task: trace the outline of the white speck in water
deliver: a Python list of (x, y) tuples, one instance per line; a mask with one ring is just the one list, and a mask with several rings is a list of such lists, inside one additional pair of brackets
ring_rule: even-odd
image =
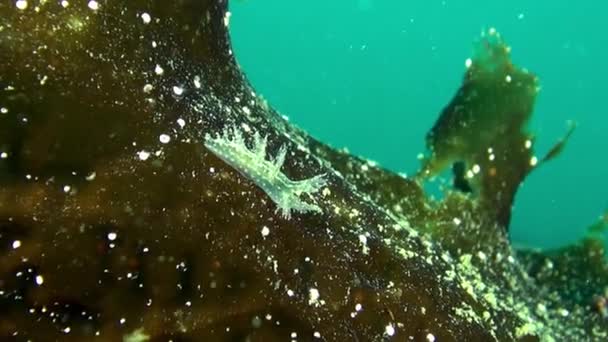
[(362, 308), (362, 304), (358, 303), (355, 305), (355, 309), (358, 313), (359, 312), (361, 311), (363, 307)]
[(145, 86), (144, 84), (143, 91), (146, 93), (150, 93), (152, 91), (153, 87), (151, 84), (146, 84)]
[(465, 64), (466, 68), (470, 68), (472, 65), (472, 60), (471, 58), (467, 58), (465, 61)]
[(158, 75), (162, 75), (164, 73), (164, 69), (159, 65), (157, 64), (155, 67), (154, 72)]
[(310, 288), (309, 291), (309, 305), (317, 305), (319, 302), (320, 294), (317, 288)]
[(4, 159), (8, 158), (8, 154), (5, 152), (1, 152), (0, 155), (0, 159)]
[(63, 188), (63, 190), (66, 194), (67, 193), (71, 190), (71, 186), (67, 185), (66, 184)]
[(141, 17), (144, 23), (145, 24), (149, 24), (151, 21), (151, 16), (147, 13), (145, 12), (141, 14)]
[(321, 338), (321, 336), (320, 332), (316, 331), (313, 333), (313, 336), (316, 338)]
[(385, 328), (385, 334), (388, 336), (394, 336), (395, 332), (395, 328), (392, 323), (390, 324), (388, 324)]
[(161, 134), (159, 137), (160, 142), (164, 144), (166, 144), (170, 142), (171, 138), (169, 135), (165, 134)]
[(65, 0), (61, 1), (61, 6), (65, 8), (67, 8), (69, 6), (69, 2)]
[(22, 244), (20, 240), (15, 240), (14, 242), (13, 240), (12, 247), (14, 249), (18, 249)]
[(0, 113), (4, 114), (8, 113), (8, 109), (5, 107), (0, 107)]
[(231, 12), (227, 11), (224, 17), (224, 24), (227, 28), (228, 27), (230, 22)]
[(457, 217), (454, 217), (453, 220), (454, 224), (458, 226), (459, 225), (461, 224), (461, 220)]
[(294, 295), (294, 294), (293, 290), (289, 289), (288, 291), (287, 289), (287, 293), (289, 297), (293, 297)]
[(251, 110), (246, 106), (245, 105), (242, 109), (243, 111), (246, 115), (250, 115), (251, 114)]
[(17, 8), (21, 10), (25, 10), (28, 6), (28, 4), (26, 0), (17, 0), (15, 4)]
[(67, 327), (63, 329), (63, 332), (67, 334), (70, 333), (71, 329), (70, 327)]
[(140, 160), (144, 161), (148, 159), (150, 155), (150, 153), (146, 151), (141, 151), (137, 153)]
[(531, 157), (530, 161), (530, 165), (532, 166), (536, 166), (538, 162), (538, 158), (536, 156), (532, 156), (534, 157)]
[(197, 89), (202, 87), (201, 83), (200, 78), (197, 74), (197, 76), (195, 76), (193, 81), (194, 85)]
[(519, 13), (517, 17), (519, 20), (525, 19), (523, 18), (525, 17), (524, 13)]
[(262, 230), (261, 231), (262, 236), (265, 237), (269, 235), (270, 231), (270, 230), (267, 226), (263, 226)]
[(43, 276), (39, 275), (37, 275), (35, 279), (36, 284), (38, 285), (42, 285), (44, 283), (44, 279)]
[(179, 96), (183, 94), (184, 90), (182, 87), (177, 86), (173, 86), (173, 90), (174, 94)]
[(505, 80), (508, 84), (509, 83), (512, 81), (512, 77), (509, 75), (508, 74), (505, 78)]
[(473, 174), (478, 174), (481, 170), (479, 165), (477, 164), (475, 164), (472, 169), (472, 171), (475, 173)]
[(126, 319), (125, 318), (121, 318), (119, 322), (120, 322), (121, 325), (125, 323), (126, 321)]
[(88, 7), (93, 10), (98, 10), (99, 8), (99, 3), (96, 1), (92, 0), (88, 2)]
[(111, 232), (107, 234), (107, 236), (108, 240), (113, 241), (115, 241), (117, 237), (117, 233), (113, 232)]
[(177, 121), (178, 125), (182, 128), (184, 128), (186, 124), (185, 120), (181, 118), (177, 119)]
[(526, 140), (525, 143), (525, 147), (526, 149), (530, 149), (532, 145), (532, 141), (530, 140)]

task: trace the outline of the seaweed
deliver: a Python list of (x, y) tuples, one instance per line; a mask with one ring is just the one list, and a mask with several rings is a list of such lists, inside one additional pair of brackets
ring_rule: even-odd
[[(532, 168), (531, 136), (523, 127), (529, 118), (537, 88), (537, 78), (511, 64), (506, 47), (497, 33), (487, 32), (478, 45), (477, 59), (473, 59), (460, 89), (427, 138), (431, 153), (421, 178), (453, 163), (463, 162), (458, 187), (472, 192), (449, 191), (441, 202), (428, 199), (417, 179), (405, 178), (368, 161), (329, 147), (286, 121), (254, 91), (241, 72), (229, 47), (227, 2), (213, 0), (137, 0), (125, 2), (0, 2), (0, 340), (253, 341), (317, 340), (333, 341), (443, 340), (606, 340), (608, 328), (593, 301), (606, 285), (603, 259), (587, 254), (598, 246), (560, 255), (561, 265), (550, 272), (535, 263), (553, 256), (542, 252), (531, 256), (510, 246), (506, 227), (516, 188)], [(580, 255), (588, 255), (585, 271), (575, 272)], [(564, 150), (560, 142), (546, 160)], [(558, 286), (564, 276), (574, 288)], [(586, 283), (594, 287), (577, 292)], [(495, 159), (488, 160), (489, 146)]]

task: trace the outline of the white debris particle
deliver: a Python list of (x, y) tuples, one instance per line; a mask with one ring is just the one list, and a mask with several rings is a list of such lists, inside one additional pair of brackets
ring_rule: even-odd
[(194, 85), (197, 89), (202, 87), (201, 83), (200, 78), (198, 75), (194, 77), (194, 82), (193, 80)]
[(149, 158), (150, 154), (149, 152), (145, 151), (140, 151), (136, 154), (138, 154), (138, 158), (143, 161), (147, 160)]
[(309, 305), (315, 305), (315, 306), (319, 305), (319, 299), (320, 295), (319, 291), (315, 288), (310, 288), (309, 291)]
[(8, 113), (8, 109), (5, 107), (0, 107), (0, 113), (4, 114)]
[(457, 217), (454, 217), (453, 219), (453, 223), (458, 226), (459, 225), (462, 223), (461, 219)]
[(1, 152), (0, 155), (0, 159), (4, 159), (8, 158), (8, 154), (5, 152)]
[(177, 120), (178, 125), (182, 128), (184, 128), (186, 123), (184, 119), (180, 118), (178, 119)]
[(465, 64), (466, 68), (470, 68), (472, 65), (472, 60), (471, 58), (467, 58), (465, 61)]
[(113, 232), (111, 232), (107, 234), (107, 236), (108, 240), (112, 241), (116, 240), (117, 236), (117, 233)]
[(361, 234), (358, 237), (359, 240), (362, 245), (362, 253), (367, 255), (369, 252), (369, 248), (367, 244), (367, 238), (365, 235)]
[(15, 4), (18, 9), (22, 10), (26, 9), (28, 5), (27, 1), (23, 0), (17, 0)]
[(121, 318), (119, 321), (119, 322), (121, 325), (125, 323), (126, 321), (126, 319), (125, 318)]
[(472, 169), (472, 171), (475, 173), (473, 174), (478, 174), (481, 170), (479, 165), (477, 164), (475, 164)]
[(86, 176), (85, 179), (85, 180), (89, 181), (93, 181), (96, 177), (96, 172), (92, 172)]
[(524, 13), (519, 13), (517, 17), (519, 20), (525, 19), (523, 18), (525, 17)]
[(174, 94), (179, 96), (183, 95), (184, 89), (181, 87), (177, 86), (173, 86), (173, 92)]
[(262, 236), (265, 237), (269, 235), (270, 231), (270, 230), (267, 226), (263, 226), (262, 230), (261, 231)]
[(12, 244), (12, 248), (14, 249), (18, 249), (22, 244), (20, 240), (14, 240)]
[(151, 84), (146, 84), (145, 86), (144, 84), (143, 91), (146, 93), (148, 93), (152, 91), (153, 87)]
[(294, 295), (294, 294), (293, 290), (289, 289), (287, 290), (287, 294), (289, 297), (293, 297)]
[(538, 162), (538, 158), (536, 156), (532, 156), (534, 157), (531, 157), (530, 162), (530, 166), (536, 166)]
[(69, 6), (69, 2), (65, 0), (61, 1), (61, 6), (65, 8), (67, 8)]
[(532, 145), (532, 141), (530, 140), (526, 140), (525, 143), (525, 147), (526, 149), (530, 149)]
[(313, 336), (316, 338), (321, 338), (321, 336), (320, 332), (316, 331), (313, 333)]
[(564, 308), (560, 309), (559, 310), (559, 314), (564, 317), (567, 317), (569, 315), (569, 311), (566, 309), (562, 309)]
[(159, 141), (163, 144), (166, 144), (170, 142), (171, 138), (169, 135), (165, 134), (161, 134), (159, 137)]
[(434, 335), (430, 333), (426, 335), (426, 340), (429, 342), (434, 342), (436, 339)]
[(250, 115), (251, 113), (251, 109), (250, 111), (249, 107), (245, 106), (242, 107), (243, 112), (247, 115)]
[(391, 323), (389, 323), (385, 328), (385, 334), (388, 336), (394, 336), (395, 332), (395, 328), (393, 324)]
[(71, 189), (72, 188), (68, 185), (66, 185), (63, 187), (63, 191), (66, 193), (68, 193)]
[(162, 75), (164, 73), (164, 69), (159, 65), (157, 64), (155, 67), (154, 72), (158, 75)]
[(509, 75), (508, 74), (505, 78), (505, 80), (508, 84), (509, 83), (512, 81), (512, 77)]
[(355, 305), (355, 309), (358, 313), (359, 312), (361, 311), (363, 307), (362, 308), (362, 304), (358, 303)]
[(231, 12), (227, 11), (224, 17), (224, 24), (227, 28), (228, 27), (230, 22)]
[(44, 279), (43, 276), (39, 275), (37, 275), (35, 279), (36, 284), (40, 286), (41, 285), (44, 283)]
[(88, 2), (88, 7), (93, 10), (98, 10), (99, 8), (99, 3), (96, 1), (92, 0)]
[(71, 329), (70, 327), (67, 327), (63, 329), (63, 332), (67, 334), (70, 333)]
[(151, 18), (150, 14), (149, 14), (145, 12), (141, 14), (141, 17), (144, 23), (145, 24), (149, 24), (151, 22)]

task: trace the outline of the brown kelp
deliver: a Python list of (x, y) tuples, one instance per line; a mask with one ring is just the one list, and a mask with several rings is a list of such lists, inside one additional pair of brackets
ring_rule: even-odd
[[(588, 263), (590, 272), (545, 274), (530, 269), (539, 258), (513, 252), (504, 229), (516, 189), (532, 166), (523, 126), (531, 112), (536, 80), (512, 64), (500, 50), (506, 46), (492, 32), (485, 53), (475, 53), (462, 89), (477, 96), (454, 100), (428, 138), (433, 153), (425, 172), (459, 161), (479, 179), (467, 178), (478, 197), (451, 191), (439, 204), (426, 198), (417, 180), (408, 179), (323, 144), (284, 120), (255, 93), (238, 68), (229, 46), (227, 2), (219, 0), (52, 1), (21, 1), (0, 2), (0, 337), (4, 340), (123, 341), (252, 341), (315, 340), (338, 341), (424, 340), (558, 340), (605, 339), (608, 332), (604, 319), (591, 305), (593, 298), (575, 297), (555, 284), (563, 274), (578, 279), (593, 273), (595, 288), (607, 283), (603, 263)], [(512, 82), (523, 86), (509, 90), (500, 77), (505, 70), (512, 73)], [(490, 146), (495, 152), (495, 171), (482, 161)], [(473, 125), (474, 133), (461, 124)], [(602, 295), (602, 289), (587, 292)]]

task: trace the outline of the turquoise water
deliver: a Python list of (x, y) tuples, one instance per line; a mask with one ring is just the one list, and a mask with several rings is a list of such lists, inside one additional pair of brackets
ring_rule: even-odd
[(466, 58), (471, 55), (473, 42), (484, 28), (496, 27), (512, 47), (513, 61), (539, 75), (542, 87), (531, 126), (537, 136), (536, 152), (542, 156), (567, 130), (566, 120), (575, 120), (579, 125), (563, 154), (555, 160), (539, 168), (529, 176), (517, 195), (511, 228), (512, 240), (518, 244), (551, 247), (573, 241), (608, 208), (608, 173), (607, 150), (608, 114), (603, 102), (608, 98), (608, 39), (605, 26), (608, 3), (597, 0), (563, 1), (472, 1), (330, 0), (288, 1), (282, 0), (231, 1), (231, 32), (236, 56), (252, 84), (276, 109), (317, 138), (336, 147), (346, 147), (353, 153), (376, 161), (390, 169), (411, 174), (420, 166), (416, 156), (425, 150), (424, 137), (460, 84)]

